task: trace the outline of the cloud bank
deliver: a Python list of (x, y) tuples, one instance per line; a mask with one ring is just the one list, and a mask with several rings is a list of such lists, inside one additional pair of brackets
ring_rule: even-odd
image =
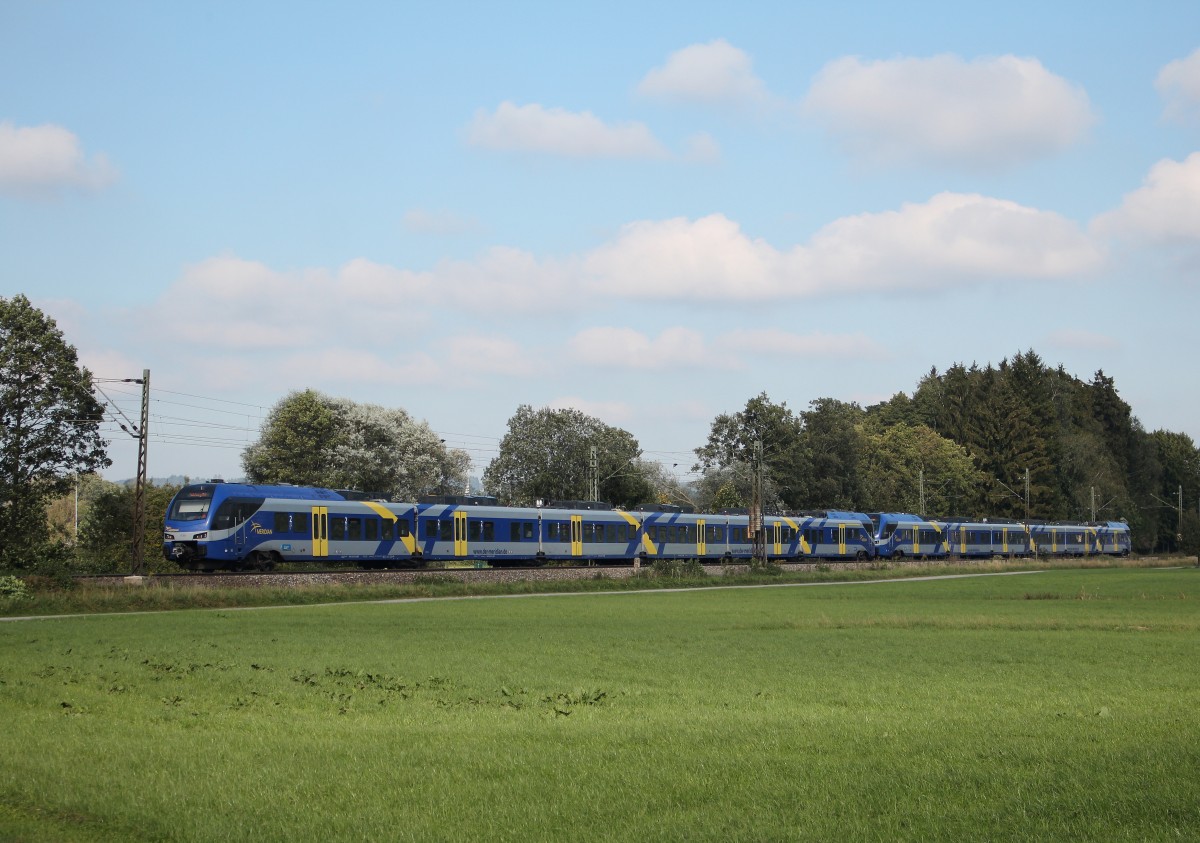
[(825, 126), (831, 137), (849, 154), (873, 164), (905, 164), (946, 165), (974, 170), (1004, 168), (1061, 152), (1080, 140), (1096, 119), (1083, 89), (1046, 70), (1038, 60), (1009, 55), (968, 61), (952, 54), (931, 57), (868, 61), (846, 56), (827, 64), (816, 77), (802, 106), (805, 113)]

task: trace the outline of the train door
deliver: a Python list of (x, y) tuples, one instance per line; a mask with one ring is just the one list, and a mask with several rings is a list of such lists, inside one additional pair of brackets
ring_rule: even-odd
[(772, 525), (773, 533), (774, 555), (779, 556), (783, 554), (782, 541), (782, 522), (777, 522)]
[(705, 530), (706, 532), (705, 520), (699, 519), (696, 524), (697, 536), (697, 554), (701, 556), (706, 555), (706, 539)]
[(838, 524), (838, 555), (843, 557), (847, 555), (846, 546), (846, 524)]
[(1006, 556), (1009, 552), (1008, 533), (1008, 528), (1002, 528), (1002, 551)]
[(312, 524), (312, 558), (326, 558), (329, 552), (328, 531), (328, 508), (323, 506), (315, 506), (311, 508)]
[(468, 555), (467, 531), (467, 513), (462, 511), (456, 511), (452, 513), (453, 517), (454, 556), (462, 558)]
[(570, 525), (571, 555), (578, 557), (583, 555), (582, 528), (582, 516), (573, 514), (570, 518)]

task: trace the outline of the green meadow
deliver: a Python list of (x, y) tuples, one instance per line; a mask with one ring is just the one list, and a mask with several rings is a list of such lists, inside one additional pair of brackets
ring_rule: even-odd
[(519, 597), (103, 615), (0, 623), (0, 840), (722, 840), (1198, 840), (1200, 830), (1200, 569), (1079, 569), (930, 581)]

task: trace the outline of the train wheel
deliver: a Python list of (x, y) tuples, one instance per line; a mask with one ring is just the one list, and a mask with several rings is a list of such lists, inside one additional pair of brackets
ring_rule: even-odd
[(865, 562), (868, 560), (868, 556), (865, 550), (858, 550), (856, 556), (856, 561), (861, 562)]
[(897, 550), (892, 554), (892, 558), (897, 561), (902, 561), (905, 557), (905, 553), (901, 550)]

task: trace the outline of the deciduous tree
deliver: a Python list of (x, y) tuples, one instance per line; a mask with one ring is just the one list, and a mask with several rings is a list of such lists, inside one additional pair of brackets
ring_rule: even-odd
[(458, 491), (464, 487), (471, 459), (463, 450), (449, 449), (425, 422), (414, 420), (406, 411), (326, 396), (312, 389), (291, 393), (274, 406), (265, 423), (260, 438), (243, 452), (243, 466), (251, 483), (286, 483), (358, 490), (397, 500), (412, 500), (422, 494)]
[(79, 365), (75, 348), (67, 342), (54, 321), (32, 305), (23, 294), (9, 299), (0, 298), (0, 567), (22, 567), (22, 556), (47, 538), (46, 503), (70, 488), (72, 475), (108, 467), (107, 444), (98, 430), (104, 410), (94, 396), (90, 371)]
[(591, 448), (596, 447), (600, 500), (626, 507), (649, 500), (655, 491), (639, 464), (641, 449), (636, 439), (628, 432), (573, 409), (535, 408), (522, 404), (508, 421), (508, 431), (500, 442), (499, 454), (486, 469), (483, 478), (486, 489), (507, 503), (531, 505), (538, 500), (573, 500), (590, 498), (591, 474)]

